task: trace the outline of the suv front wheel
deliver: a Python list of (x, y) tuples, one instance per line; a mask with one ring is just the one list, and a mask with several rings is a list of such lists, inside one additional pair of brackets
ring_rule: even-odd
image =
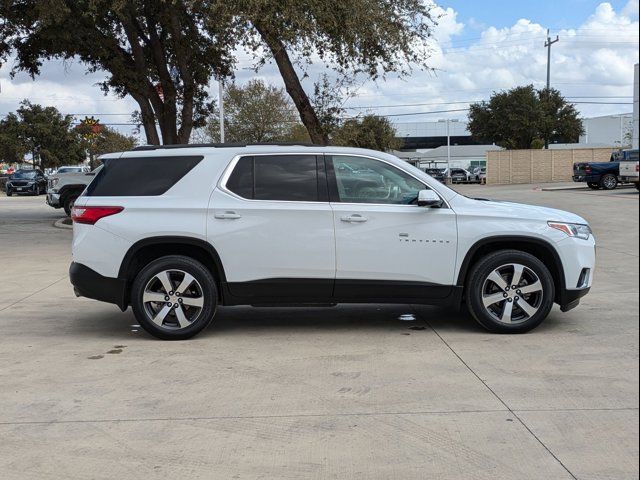
[(146, 331), (157, 338), (168, 340), (180, 340), (192, 337), (208, 326), (213, 320), (217, 306), (217, 290), (214, 278), (204, 265), (189, 257), (176, 255), (163, 257), (153, 261), (141, 270), (134, 281), (131, 292), (131, 304), (137, 320)]
[(555, 288), (552, 276), (548, 269), (538, 258), (525, 252), (514, 250), (503, 250), (488, 255), (475, 264), (471, 270), (466, 290), (468, 308), (473, 317), (487, 330), (498, 333), (522, 333), (527, 332), (538, 326), (549, 314), (553, 305), (555, 294)]

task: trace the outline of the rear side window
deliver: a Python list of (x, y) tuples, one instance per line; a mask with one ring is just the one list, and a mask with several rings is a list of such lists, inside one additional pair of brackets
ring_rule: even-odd
[(226, 184), (227, 189), (243, 198), (259, 200), (302, 201), (312, 202), (319, 201), (318, 180), (318, 168), (316, 156), (310, 155), (287, 155), (279, 156), (268, 156), (243, 157), (237, 163)]
[(135, 157), (108, 159), (104, 160), (104, 166), (89, 185), (86, 192), (86, 196), (155, 196), (162, 195), (180, 180), (202, 160), (203, 156), (167, 156), (165, 157)]

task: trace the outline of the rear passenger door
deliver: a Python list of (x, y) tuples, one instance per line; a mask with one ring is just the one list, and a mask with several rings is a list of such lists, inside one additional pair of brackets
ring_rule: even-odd
[(331, 298), (335, 273), (335, 247), (332, 209), (329, 203), (323, 156), (294, 154), (240, 156), (232, 161), (211, 198), (207, 223), (207, 237), (220, 255), (231, 293), (235, 296), (254, 298), (256, 303), (268, 303), (277, 299), (308, 300)]

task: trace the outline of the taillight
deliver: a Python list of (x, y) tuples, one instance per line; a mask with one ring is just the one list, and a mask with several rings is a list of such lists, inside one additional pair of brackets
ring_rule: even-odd
[(636, 164), (635, 169), (636, 172), (640, 172), (640, 164)]
[(118, 206), (86, 206), (82, 207), (78, 206), (74, 206), (72, 209), (71, 216), (72, 220), (76, 223), (93, 225), (102, 218), (119, 213), (124, 210), (124, 207)]

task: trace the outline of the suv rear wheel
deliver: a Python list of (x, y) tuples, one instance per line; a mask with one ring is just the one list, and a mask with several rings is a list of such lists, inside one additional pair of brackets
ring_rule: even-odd
[(215, 281), (208, 269), (199, 262), (189, 257), (176, 255), (163, 257), (153, 261), (140, 271), (133, 284), (131, 292), (131, 304), (137, 320), (146, 331), (157, 338), (168, 340), (180, 340), (192, 337), (208, 326), (213, 320), (217, 306), (217, 291)]
[(551, 274), (545, 265), (537, 258), (527, 253), (515, 250), (504, 250), (487, 255), (472, 267), (467, 286), (467, 302), (470, 313), (487, 330), (498, 333), (524, 333), (538, 326), (548, 315), (551, 310), (555, 295), (555, 288)]

